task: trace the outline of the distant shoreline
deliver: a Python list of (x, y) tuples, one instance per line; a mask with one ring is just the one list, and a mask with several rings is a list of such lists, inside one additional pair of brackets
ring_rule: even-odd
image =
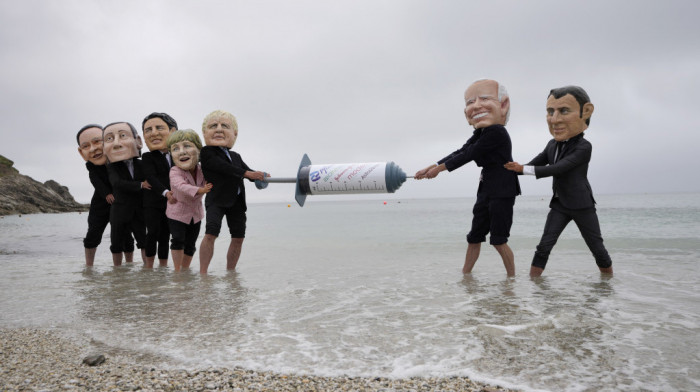
[(156, 368), (135, 357), (104, 355), (108, 358), (104, 364), (93, 367), (83, 364), (81, 359), (90, 354), (89, 349), (49, 331), (28, 328), (14, 329), (1, 328), (0, 333), (0, 364), (0, 379), (4, 390), (44, 389), (53, 390), (69, 389), (75, 391), (100, 390), (161, 390), (165, 391), (220, 390), (290, 391), (305, 390), (328, 391), (346, 390), (359, 391), (396, 390), (482, 391), (487, 392), (515, 391), (473, 381), (465, 377), (391, 379), (378, 377), (374, 378), (358, 377), (324, 377), (309, 375), (289, 375), (241, 369), (212, 368), (200, 370), (167, 370)]
[[(0, 217), (11, 216), (37, 215), (57, 214), (80, 213), (88, 213), (90, 205), (86, 204), (82, 206), (84, 207), (80, 207), (73, 210), (61, 211), (51, 211), (41, 212), (43, 211), (30, 212), (12, 211), (8, 212), (4, 211), (0, 211)], [(87, 230), (87, 223), (86, 228)]]

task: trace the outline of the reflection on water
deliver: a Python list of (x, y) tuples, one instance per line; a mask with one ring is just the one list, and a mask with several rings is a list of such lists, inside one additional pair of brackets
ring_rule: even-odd
[[(123, 342), (132, 342), (131, 350), (138, 350), (150, 347), (182, 347), (181, 341), (194, 348), (222, 344), (235, 344), (236, 336), (242, 329), (238, 325), (247, 311), (248, 291), (241, 285), (238, 272), (231, 272), (221, 277), (211, 276), (200, 276), (197, 272), (190, 271), (174, 274), (169, 269), (161, 268), (146, 271), (137, 266), (118, 267), (105, 272), (98, 272), (93, 269), (84, 269), (82, 279), (76, 283), (76, 290), (80, 297), (79, 306), (86, 330), (101, 345), (120, 345), (123, 350)], [(168, 355), (167, 349), (159, 354)]]
[[(552, 390), (565, 390), (572, 387), (571, 373), (557, 373), (554, 369), (566, 368), (580, 376), (591, 372), (590, 365), (595, 363), (595, 373), (587, 382), (598, 382), (614, 372), (623, 360), (608, 343), (610, 329), (600, 303), (601, 298), (610, 297), (614, 292), (611, 278), (601, 278), (593, 283), (579, 282), (581, 286), (568, 286), (561, 281), (548, 276), (528, 279), (532, 283), (524, 287), (519, 280), (509, 279), (490, 286), (479, 283), (477, 278), (466, 277), (462, 282), (469, 294), (478, 297), (479, 303), (470, 315), (476, 317), (474, 335), (488, 352), (470, 364), (486, 374), (501, 372), (525, 380), (532, 385), (543, 383)], [(522, 295), (522, 288), (528, 290), (528, 295)]]

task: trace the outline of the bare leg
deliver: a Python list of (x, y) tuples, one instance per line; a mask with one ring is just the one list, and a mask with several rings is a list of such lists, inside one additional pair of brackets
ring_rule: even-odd
[(114, 266), (120, 266), (122, 263), (122, 257), (123, 253), (121, 252), (119, 253), (112, 253), (113, 263)]
[[(132, 263), (133, 261), (133, 252), (125, 252), (124, 255), (126, 263)], [(121, 265), (121, 261), (120, 259), (120, 263)]]
[(244, 238), (232, 238), (227, 254), (227, 270), (234, 270), (237, 264), (241, 253), (242, 245)]
[(167, 258), (165, 259), (159, 259), (159, 263), (160, 267), (167, 267), (168, 260)]
[(507, 276), (511, 277), (516, 275), (515, 274), (514, 255), (511, 249), (506, 243), (499, 245), (494, 245), (494, 247), (498, 252), (502, 258), (507, 274)]
[(193, 258), (193, 256), (183, 254), (182, 262), (181, 263), (182, 269), (189, 269), (190, 267), (191, 262)]
[(604, 268), (600, 268), (599, 266), (600, 271), (602, 274), (606, 274), (613, 275), (613, 269), (611, 265), (610, 267)]
[(217, 237), (211, 234), (205, 234), (200, 245), (200, 252), (199, 256), (200, 264), (200, 274), (207, 274), (208, 267), (213, 256), (214, 250), (214, 243)]
[(530, 277), (540, 277), (545, 269), (538, 267), (534, 266), (531, 266), (530, 275)]
[(155, 256), (150, 257), (146, 256), (145, 257), (145, 253), (143, 253), (144, 267), (147, 268), (153, 268), (154, 262), (155, 260)]
[(184, 255), (184, 250), (180, 249), (179, 250), (173, 249), (171, 251), (173, 262), (175, 272), (177, 272), (181, 270), (183, 257)]
[(468, 246), (465, 258), (465, 262), (462, 270), (463, 274), (470, 274), (480, 254), (481, 243), (469, 243)]
[(97, 247), (93, 248), (85, 248), (85, 256), (86, 266), (90, 267), (94, 265), (95, 254), (96, 254)]
[[(145, 248), (142, 248), (141, 250), (140, 248), (142, 260), (145, 266), (148, 267), (147, 259), (146, 254)], [(151, 261), (150, 267), (148, 268), (152, 268), (153, 265)]]

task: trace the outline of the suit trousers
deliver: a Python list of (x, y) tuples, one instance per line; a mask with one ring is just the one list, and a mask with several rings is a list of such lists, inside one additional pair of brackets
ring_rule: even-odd
[(106, 228), (109, 223), (110, 215), (110, 210), (109, 205), (105, 201), (104, 205), (98, 205), (95, 203), (91, 203), (88, 215), (88, 230), (83, 241), (85, 248), (96, 248), (101, 243), (102, 237)]
[(168, 220), (165, 213), (165, 209), (150, 207), (144, 207), (144, 217), (146, 228), (145, 252), (147, 257), (152, 257), (158, 254), (158, 259), (168, 259), (168, 253), (170, 234)]
[(576, 210), (568, 209), (562, 206), (560, 202), (555, 198), (550, 205), (551, 208), (546, 221), (543, 234), (532, 261), (532, 266), (538, 267), (544, 269), (546, 265), (551, 251), (563, 231), (571, 220), (575, 222), (584, 240), (595, 259), (597, 265), (601, 268), (609, 268), (612, 264), (611, 259), (603, 243), (599, 222), (595, 207)]
[(471, 244), (485, 242), (486, 236), (490, 232), (490, 245), (501, 245), (507, 243), (509, 237), (513, 219), (513, 209), (515, 201), (515, 196), (511, 197), (491, 197), (481, 194), (477, 194), (477, 200), (473, 208), (473, 216), (471, 229), (467, 236), (467, 242)]
[(111, 253), (129, 252), (134, 250), (132, 242), (131, 250), (129, 248), (129, 239), (133, 234), (133, 237), (136, 241), (136, 247), (140, 249), (144, 247), (145, 243), (146, 231), (142, 215), (138, 214), (130, 221), (122, 222), (111, 222), (111, 231), (110, 235), (111, 243), (110, 249)]
[[(95, 206), (91, 204), (88, 216), (88, 230), (83, 242), (85, 248), (96, 248), (101, 243), (102, 237), (110, 219), (110, 212), (109, 205), (103, 206)], [(134, 238), (129, 233), (123, 240), (123, 251), (129, 253), (134, 251)]]

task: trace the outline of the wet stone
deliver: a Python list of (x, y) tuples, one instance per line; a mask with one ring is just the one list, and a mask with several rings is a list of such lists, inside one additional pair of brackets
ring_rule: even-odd
[(97, 366), (105, 362), (106, 359), (104, 355), (100, 354), (94, 354), (85, 357), (82, 362), (87, 365), (90, 366)]

